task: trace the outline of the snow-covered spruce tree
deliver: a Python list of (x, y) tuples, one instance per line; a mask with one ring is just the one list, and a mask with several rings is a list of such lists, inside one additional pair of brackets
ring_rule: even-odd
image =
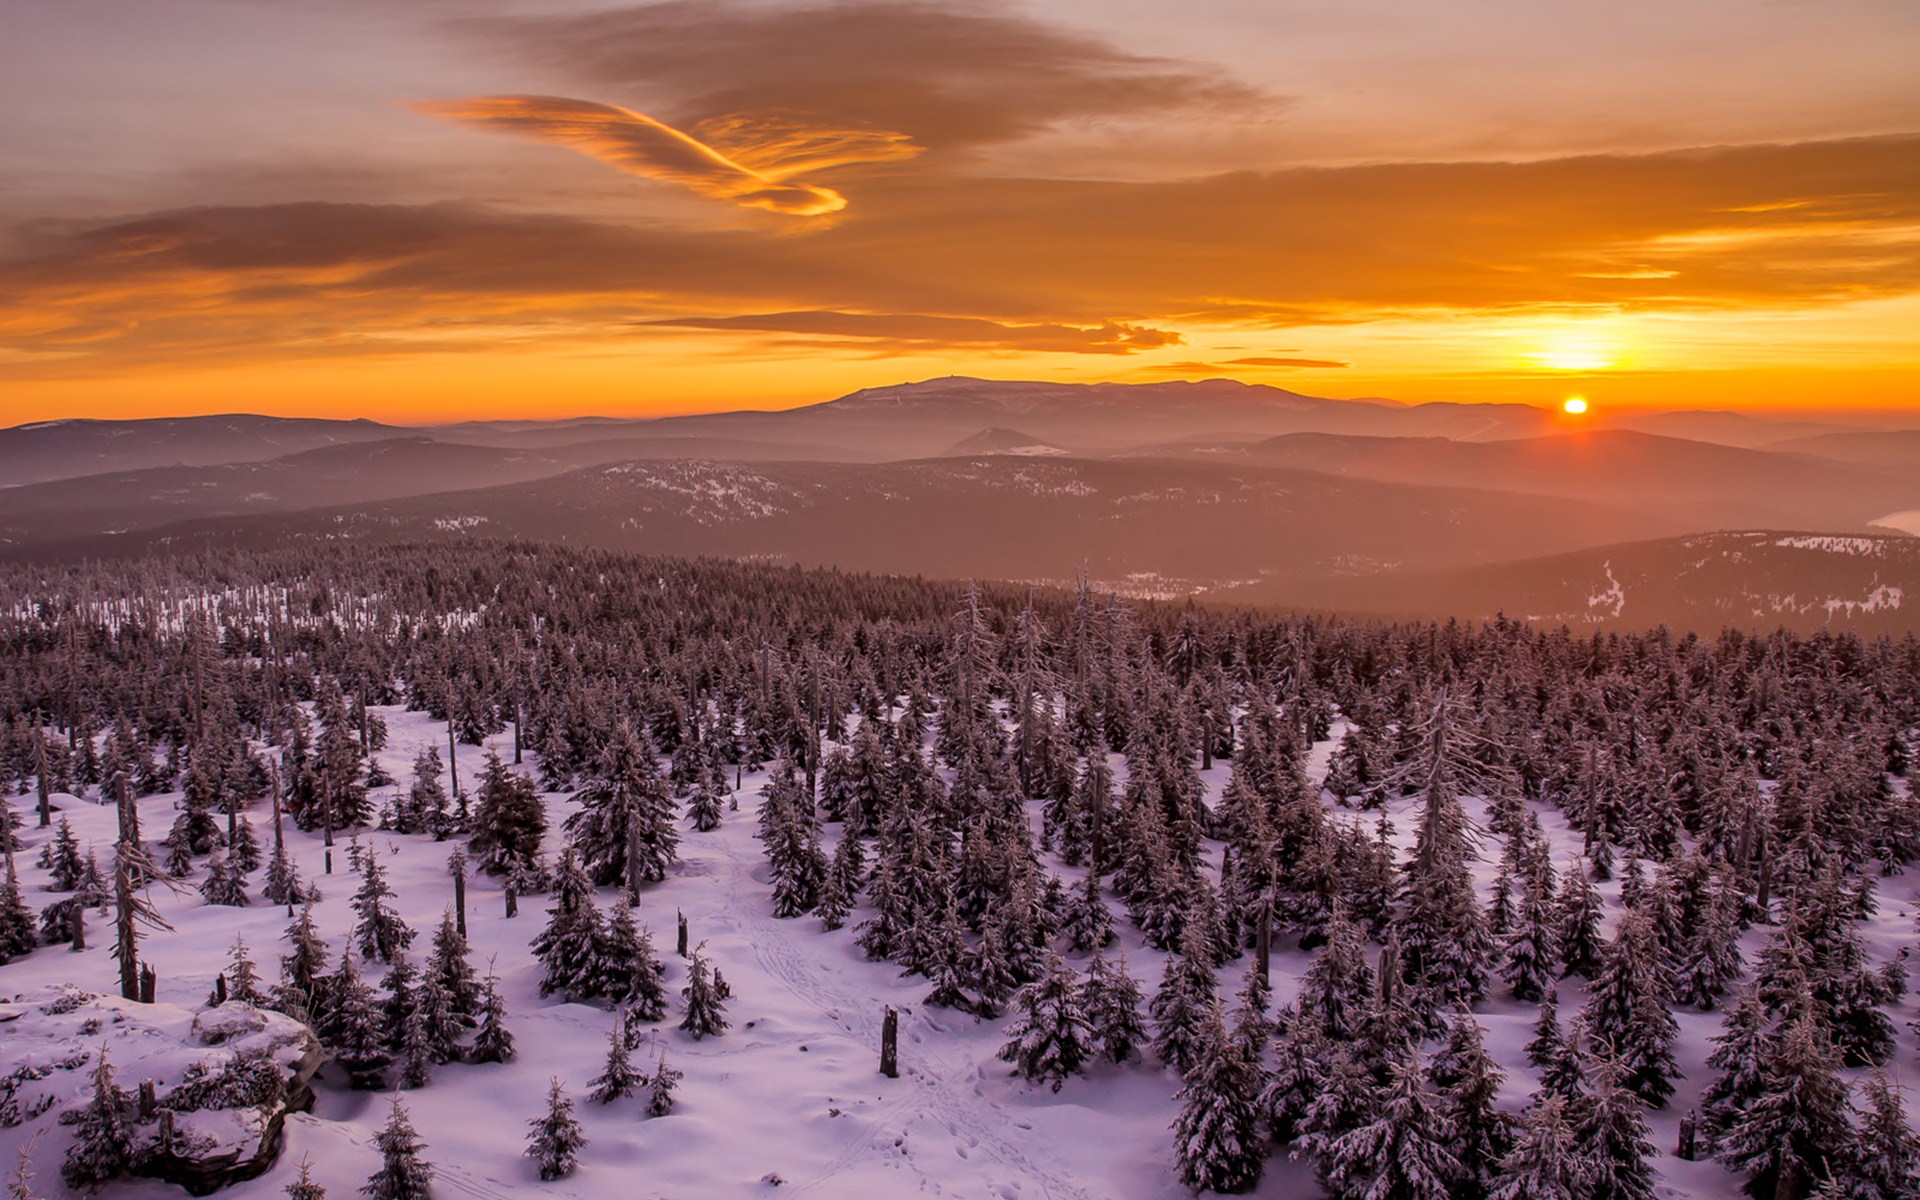
[(843, 927), (855, 901), (857, 893), (857, 884), (851, 884), (842, 864), (848, 857), (844, 852), (848, 841), (858, 841), (851, 834), (843, 834), (830, 863), (814, 909), (821, 921), (822, 928), (829, 931), (836, 930)]
[(329, 1013), (319, 1032), (336, 1059), (348, 1073), (350, 1085), (359, 1090), (375, 1090), (384, 1086), (384, 1069), (389, 1060), (386, 1017), (374, 993), (359, 973), (353, 954), (344, 953), (336, 972), (325, 981)]
[(1244, 971), (1230, 1021), (1230, 1033), (1244, 1048), (1250, 1061), (1259, 1062), (1274, 1034), (1274, 1026), (1267, 1013), (1272, 999), (1272, 986), (1255, 966)]
[(1746, 1175), (1745, 1191), (1756, 1200), (1806, 1200), (1836, 1168), (1848, 1163), (1853, 1145), (1847, 1087), (1839, 1075), (1840, 1057), (1827, 1034), (1810, 1013), (1804, 1013), (1780, 1034), (1763, 1059), (1762, 1093), (1719, 1141), (1719, 1158), (1730, 1169)]
[(1769, 1049), (1769, 1015), (1755, 988), (1748, 987), (1723, 1019), (1722, 1032), (1712, 1039), (1714, 1046), (1707, 1059), (1707, 1065), (1718, 1073), (1708, 1083), (1700, 1099), (1700, 1130), (1707, 1147), (1714, 1147), (1726, 1133), (1744, 1121), (1746, 1113), (1764, 1092), (1764, 1061)]
[(381, 1164), (360, 1190), (370, 1200), (428, 1200), (433, 1168), (422, 1156), (425, 1146), (409, 1122), (407, 1110), (396, 1095), (391, 1101), (389, 1119), (374, 1138), (374, 1145), (381, 1155)]
[(489, 750), (472, 813), (468, 847), (481, 869), (496, 876), (508, 875), (517, 868), (530, 869), (537, 858), (547, 825), (546, 812), (530, 779), (512, 770)]
[(422, 1088), (430, 1083), (436, 1056), (430, 1021), (423, 1007), (416, 1005), (407, 1011), (400, 1024), (400, 1033), (394, 1057), (398, 1064), (400, 1085), (410, 1089)]
[(674, 1103), (674, 1092), (683, 1075), (681, 1071), (668, 1065), (664, 1046), (651, 1076), (647, 1109), (648, 1117), (662, 1117), (670, 1113)]
[(232, 868), (224, 854), (215, 852), (208, 861), (208, 875), (199, 888), (205, 904), (234, 907), (243, 907), (249, 904), (244, 877)]
[(1656, 1153), (1643, 1112), (1645, 1102), (1626, 1085), (1627, 1068), (1610, 1053), (1599, 1056), (1591, 1093), (1575, 1111), (1575, 1138), (1587, 1167), (1590, 1200), (1654, 1200), (1654, 1173), (1649, 1162)]
[(241, 815), (234, 826), (234, 832), (229, 840), (228, 855), (230, 868), (238, 875), (244, 876), (259, 868), (262, 861), (259, 839), (249, 819)]
[(1015, 1016), (1006, 1031), (1008, 1038), (998, 1054), (1002, 1060), (1014, 1064), (1014, 1073), (1033, 1084), (1046, 1083), (1057, 1093), (1067, 1077), (1077, 1073), (1094, 1052), (1093, 1033), (1083, 1005), (1078, 979), (1058, 954), (1049, 951), (1041, 977), (1016, 993), (1011, 1006)]
[(1856, 1149), (1847, 1170), (1849, 1194), (1861, 1200), (1920, 1200), (1920, 1141), (1904, 1115), (1903, 1089), (1892, 1085), (1883, 1071), (1871, 1071), (1859, 1089), (1864, 1104), (1857, 1120)]
[(258, 1006), (266, 1005), (267, 997), (261, 988), (256, 964), (252, 960), (243, 934), (237, 933), (229, 951), (229, 965), (226, 973), (228, 982), (228, 997), (232, 1001)]
[(469, 1025), (454, 1011), (451, 998), (439, 976), (430, 965), (420, 976), (417, 991), (417, 1006), (425, 1025), (424, 1036), (432, 1060), (436, 1065), (451, 1061), (457, 1056), (460, 1040)]
[(1379, 1094), (1372, 1118), (1334, 1140), (1323, 1151), (1327, 1181), (1336, 1197), (1370, 1200), (1450, 1200), (1452, 1182), (1461, 1177), (1461, 1167), (1451, 1148), (1452, 1132), (1425, 1085), (1417, 1062), (1410, 1054), (1390, 1065), (1388, 1082)]
[(555, 904), (549, 911), (549, 922), (531, 945), (545, 971), (539, 986), (541, 997), (559, 993), (576, 1000), (595, 996), (605, 975), (601, 955), (606, 939), (602, 918), (593, 896), (593, 886), (571, 848), (563, 856), (557, 875), (554, 894)]
[(537, 1162), (542, 1181), (553, 1181), (570, 1175), (577, 1166), (579, 1151), (588, 1143), (574, 1113), (573, 1102), (556, 1076), (551, 1080), (546, 1113), (527, 1122), (531, 1129), (525, 1155)]
[(1587, 1196), (1585, 1167), (1578, 1153), (1573, 1130), (1568, 1120), (1565, 1100), (1556, 1095), (1540, 1094), (1529, 1106), (1512, 1149), (1500, 1162), (1488, 1200), (1583, 1200)]
[(1339, 909), (1327, 923), (1327, 938), (1302, 977), (1297, 1000), (1298, 1016), (1329, 1038), (1348, 1039), (1359, 1034), (1364, 1013), (1375, 986), (1375, 972), (1367, 958), (1364, 932)]
[(326, 1189), (311, 1178), (311, 1157), (303, 1157), (299, 1165), (297, 1177), (287, 1185), (283, 1193), (287, 1200), (326, 1200)]
[(1663, 953), (1650, 918), (1641, 910), (1629, 910), (1620, 920), (1616, 936), (1607, 948), (1600, 974), (1594, 979), (1583, 1015), (1589, 1037), (1605, 1042), (1625, 1072), (1625, 1085), (1653, 1107), (1663, 1107), (1673, 1092), (1672, 1080), (1678, 1075), (1672, 1050), (1678, 1035), (1678, 1024), (1671, 1012), (1672, 988)]
[(1534, 1037), (1523, 1048), (1528, 1065), (1538, 1068), (1544, 1068), (1557, 1059), (1564, 1051), (1565, 1041), (1558, 1022), (1557, 1005), (1554, 999), (1548, 998), (1541, 1002), (1537, 1017), (1531, 1029)]
[(665, 1016), (666, 1006), (663, 965), (653, 944), (650, 931), (637, 923), (630, 907), (617, 903), (605, 925), (605, 934), (599, 946), (599, 976), (589, 989), (619, 1004), (629, 1005), (634, 1018), (656, 1022)]
[(590, 1081), (590, 1098), (600, 1104), (608, 1104), (614, 1100), (632, 1095), (637, 1088), (647, 1082), (645, 1077), (632, 1067), (626, 1009), (616, 1010), (615, 1021), (610, 1031), (606, 1064), (601, 1074)]
[(998, 920), (990, 920), (985, 923), (979, 944), (968, 957), (968, 982), (976, 997), (974, 1008), (982, 1016), (995, 1019), (1002, 1013), (1005, 1003), (1021, 983), (1005, 933), (1005, 922)]
[(1738, 943), (1741, 930), (1739, 907), (1745, 902), (1744, 894), (1722, 888), (1716, 889), (1696, 928), (1684, 934), (1684, 947), (1675, 970), (1675, 1000), (1710, 1012), (1744, 972), (1744, 962)]
[(1317, 1093), (1326, 1048), (1324, 1036), (1313, 1022), (1300, 1019), (1294, 1009), (1283, 1007), (1275, 1017), (1277, 1032), (1271, 1069), (1266, 1073), (1258, 1104), (1271, 1140), (1282, 1146), (1289, 1146), (1300, 1136), (1302, 1119)]
[(54, 837), (43, 850), (39, 859), (39, 865), (48, 871), (47, 890), (55, 892), (71, 892), (78, 886), (84, 865), (79, 842), (68, 819), (63, 816), (56, 824)]
[(276, 844), (268, 859), (261, 889), (262, 898), (272, 904), (292, 904), (304, 893), (297, 865), (287, 851), (284, 840)]
[(312, 831), (330, 820), (333, 828), (351, 828), (367, 824), (373, 814), (362, 775), (367, 752), (357, 737), (357, 727), (336, 680), (324, 674), (315, 712), (322, 727), (314, 745), (321, 790), (312, 806), (298, 814), (302, 827)]
[(16, 958), (24, 956), (37, 946), (39, 942), (34, 911), (25, 901), (17, 876), (10, 871), (6, 878), (0, 881), (0, 964), (4, 964)]
[(1184, 1076), (1192, 1067), (1200, 1050), (1205, 1016), (1216, 999), (1216, 978), (1204, 934), (1197, 925), (1190, 926), (1181, 952), (1168, 958), (1161, 983), (1148, 1006), (1154, 1029), (1153, 1049), (1163, 1062)]
[(194, 855), (189, 827), (183, 819), (177, 819), (162, 845), (165, 851), (164, 868), (169, 877), (183, 879), (191, 875), (194, 867)]
[(350, 903), (357, 916), (353, 937), (363, 957), (390, 962), (413, 941), (414, 933), (393, 905), (394, 894), (388, 882), (378, 852), (363, 855), (362, 882)]
[(689, 985), (681, 990), (686, 1003), (686, 1011), (679, 1027), (697, 1040), (710, 1036), (717, 1036), (730, 1027), (724, 1015), (724, 1005), (715, 987), (710, 964), (698, 948), (692, 954), (689, 969)]
[(1551, 994), (1561, 958), (1556, 907), (1553, 900), (1551, 872), (1543, 860), (1527, 878), (1504, 945), (1501, 973), (1515, 999), (1536, 1002)]
[(1600, 927), (1603, 906), (1601, 898), (1582, 863), (1576, 863), (1563, 872), (1560, 892), (1556, 902), (1558, 913), (1558, 939), (1561, 955), (1562, 977), (1577, 975), (1587, 979), (1595, 978), (1601, 968), (1603, 949)]
[(949, 894), (937, 920), (923, 922), (920, 940), (923, 948), (913, 955), (934, 985), (923, 1003), (966, 1011), (975, 1007), (967, 995), (967, 988), (973, 977), (971, 953), (965, 941), (965, 928), (958, 914), (957, 906)]
[(1464, 704), (1441, 691), (1418, 726), (1419, 744), (1413, 757), (1396, 768), (1396, 782), (1404, 782), (1421, 796), (1420, 818), (1393, 927), (1400, 941), (1402, 961), (1418, 1016), (1429, 1016), (1444, 1006), (1475, 1002), (1483, 996), (1494, 950), (1470, 869), (1478, 855), (1474, 832), (1460, 800), (1464, 787), (1489, 784), (1491, 777), (1482, 760), (1483, 738), (1471, 729)]
[(383, 1025), (390, 1052), (397, 1058), (403, 1051), (406, 1023), (418, 1006), (417, 972), (409, 959), (402, 954), (397, 956), (380, 986), (385, 995), (381, 1002)]
[(436, 745), (429, 745), (417, 754), (412, 767), (412, 779), (409, 789), (396, 806), (394, 828), (399, 833), (432, 833), (437, 837), (444, 837), (449, 831), (448, 797), (444, 784), (446, 772)]
[(292, 949), (280, 959), (281, 982), (276, 986), (273, 999), (274, 1007), (287, 1012), (282, 1001), (298, 1001), (316, 1028), (325, 1028), (329, 1004), (323, 983), (328, 970), (329, 951), (314, 922), (313, 903), (303, 905), (301, 913), (287, 928), (283, 936)]
[(620, 886), (632, 892), (643, 883), (662, 880), (677, 854), (678, 834), (670, 788), (659, 772), (654, 749), (644, 727), (637, 729), (623, 718), (619, 721), (591, 769), (587, 782), (575, 796), (582, 807), (565, 821), (565, 828), (586, 872), (597, 886)]
[(1561, 1097), (1568, 1102), (1570, 1117), (1577, 1117), (1582, 1104), (1589, 1095), (1589, 1061), (1585, 1048), (1586, 1038), (1581, 1020), (1576, 1016), (1556, 1052), (1541, 1063), (1541, 1090)]
[(1461, 1168), (1451, 1193), (1458, 1200), (1481, 1200), (1489, 1194), (1499, 1165), (1513, 1145), (1513, 1119), (1495, 1103), (1505, 1075), (1486, 1051), (1481, 1026), (1469, 1011), (1462, 1010), (1452, 1019), (1446, 1051), (1429, 1063), (1432, 1082), (1439, 1095), (1439, 1108), (1453, 1134), (1450, 1146)]
[(1138, 1057), (1149, 1038), (1141, 1014), (1142, 990), (1127, 969), (1124, 957), (1109, 960), (1097, 951), (1089, 961), (1081, 993), (1081, 1001), (1099, 1056), (1115, 1064), (1125, 1063)]
[(719, 767), (712, 767), (702, 772), (687, 800), (685, 817), (697, 832), (710, 832), (719, 828), (723, 820), (727, 789), (724, 776)]
[(1241, 1044), (1227, 1033), (1217, 999), (1202, 1023), (1200, 1048), (1175, 1100), (1182, 1106), (1174, 1121), (1175, 1149), (1182, 1182), (1190, 1188), (1232, 1194), (1248, 1192), (1256, 1185), (1263, 1170), (1268, 1141), (1260, 1135), (1260, 1070)]
[(443, 910), (443, 920), (435, 933), (426, 971), (445, 992), (448, 1008), (463, 1028), (471, 1028), (480, 1003), (480, 986), (468, 958), (469, 950), (468, 939), (459, 931), (452, 910)]
[(1338, 1198), (1344, 1194), (1330, 1174), (1338, 1162), (1330, 1150), (1342, 1137), (1370, 1122), (1379, 1111), (1381, 1094), (1371, 1075), (1348, 1044), (1320, 1039), (1316, 1044), (1314, 1090), (1298, 1120), (1291, 1154), (1294, 1158), (1309, 1157), (1314, 1161), (1317, 1180), (1328, 1196)]
[(493, 972), (491, 960), (488, 974), (483, 981), (478, 1011), (478, 1026), (467, 1060), (474, 1063), (503, 1063), (512, 1061), (516, 1055), (514, 1039), (506, 1024), (506, 1007), (499, 988), (499, 977)]
[(1090, 871), (1079, 886), (1073, 890), (1062, 923), (1062, 931), (1074, 951), (1089, 952), (1108, 946), (1114, 940), (1114, 923), (1112, 913), (1102, 895), (1098, 876)]
[(93, 1075), (93, 1088), (88, 1102), (78, 1112), (74, 1125), (74, 1140), (63, 1163), (62, 1179), (70, 1189), (90, 1191), (121, 1176), (133, 1163), (131, 1098), (116, 1083), (106, 1050), (102, 1046)]

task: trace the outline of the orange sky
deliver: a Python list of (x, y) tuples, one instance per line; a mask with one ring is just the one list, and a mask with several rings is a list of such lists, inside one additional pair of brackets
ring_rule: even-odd
[(228, 0), (26, 0), (0, 53), (0, 222), (0, 390), (9, 420), (242, 410), (420, 421), (468, 417), (659, 413), (807, 403), (866, 386), (954, 373), (1086, 381), (1230, 376), (1322, 395), (1557, 403), (1578, 392), (1595, 405), (1853, 411), (1920, 423), (1920, 88), (1920, 9), (1890, 0), (1834, 0), (1818, 7), (1723, 0), (1576, 7), (1469, 0), (1445, 7), (1375, 0), (1339, 5), (1228, 0), (982, 4), (669, 2), (608, 9), (550, 0), (267, 6)]

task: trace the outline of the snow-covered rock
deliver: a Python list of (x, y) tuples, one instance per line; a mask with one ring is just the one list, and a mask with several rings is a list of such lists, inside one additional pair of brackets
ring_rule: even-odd
[[(267, 1172), (278, 1154), (286, 1114), (310, 1109), (315, 1095), (308, 1084), (323, 1060), (320, 1043), (303, 1024), (281, 1014), (234, 1002), (196, 1012), (173, 1004), (141, 1004), (59, 985), (0, 1002), (0, 1127), (45, 1126), (38, 1133), (46, 1143), (65, 1143), (73, 1136), (61, 1126), (90, 1100), (99, 1056), (106, 1055), (116, 1083), (130, 1096), (134, 1172), (174, 1183), (199, 1196)], [(153, 1083), (151, 1106), (141, 1096), (146, 1082)]]

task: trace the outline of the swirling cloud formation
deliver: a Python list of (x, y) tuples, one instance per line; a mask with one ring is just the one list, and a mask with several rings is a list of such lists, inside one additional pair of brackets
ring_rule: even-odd
[(919, 148), (903, 135), (883, 130), (824, 128), (782, 113), (735, 113), (704, 120), (687, 133), (638, 111), (608, 104), (553, 96), (508, 95), (419, 102), (411, 106), (426, 114), (472, 126), (561, 145), (623, 171), (675, 183), (708, 197), (787, 215), (816, 216), (837, 212), (848, 206), (845, 196), (835, 189), (799, 181), (796, 176), (852, 163), (893, 161), (917, 155)]

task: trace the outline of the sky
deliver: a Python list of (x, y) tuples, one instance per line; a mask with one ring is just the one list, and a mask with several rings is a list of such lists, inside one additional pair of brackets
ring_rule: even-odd
[(1230, 377), (1317, 395), (1638, 407), (1812, 411), (1920, 426), (1920, 5), (1908, 0), (1182, 0), (908, 3), (891, 0), (674, 0), (614, 7), (547, 0), (7, 0), (0, 36), (0, 421), (244, 411), (416, 421), (792, 407), (867, 387), (946, 375), (1121, 382)]

